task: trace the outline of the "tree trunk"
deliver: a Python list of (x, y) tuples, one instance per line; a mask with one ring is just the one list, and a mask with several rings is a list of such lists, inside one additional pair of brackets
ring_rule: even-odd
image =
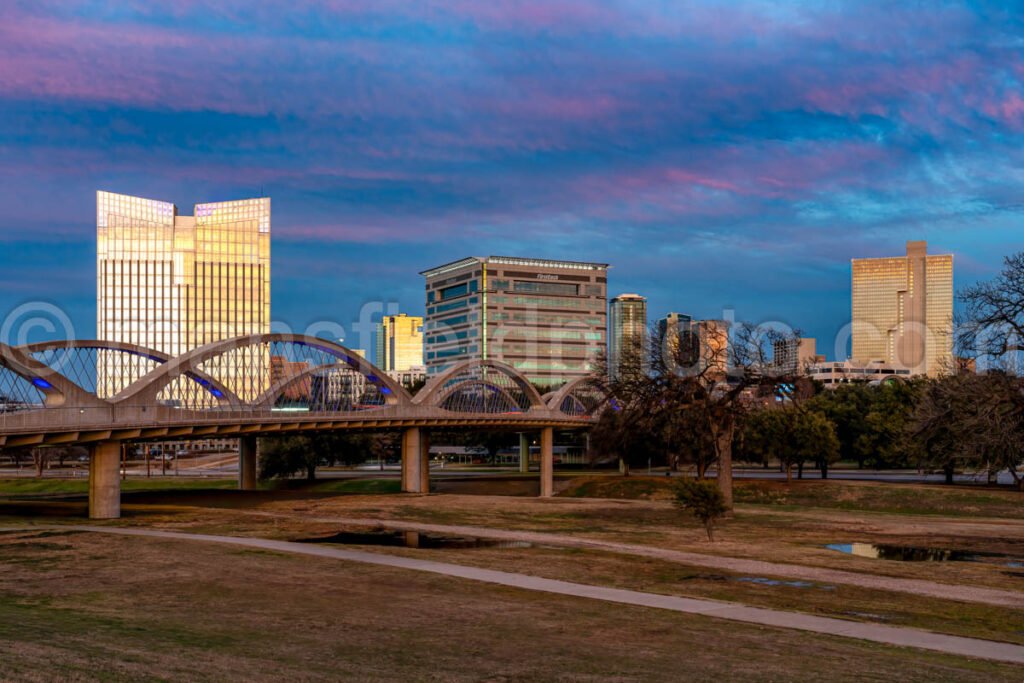
[(698, 460), (696, 464), (697, 466), (697, 477), (698, 481), (702, 481), (706, 478), (707, 464), (702, 460)]
[(827, 460), (823, 459), (820, 464), (821, 478), (823, 479), (827, 479), (829, 470), (829, 464)]
[(713, 529), (713, 521), (709, 519), (709, 520), (705, 522), (705, 527), (709, 542), (714, 542)]
[(628, 477), (630, 473), (629, 468), (629, 463), (625, 458), (621, 457), (619, 459), (619, 470), (621, 476)]
[(316, 480), (315, 479), (316, 464), (312, 464), (306, 466), (307, 474), (306, 479), (311, 482)]
[(723, 495), (725, 506), (730, 512), (733, 508), (733, 483), (732, 460), (732, 429), (724, 429), (717, 435), (718, 467), (718, 485)]
[(798, 479), (801, 480), (803, 479), (803, 475), (804, 463), (801, 459), (798, 464)]
[(787, 484), (792, 484), (792, 467), (789, 463), (785, 465), (786, 480)]
[(945, 481), (946, 484), (951, 485), (954, 483), (954, 469), (952, 465), (947, 465), (944, 467)]

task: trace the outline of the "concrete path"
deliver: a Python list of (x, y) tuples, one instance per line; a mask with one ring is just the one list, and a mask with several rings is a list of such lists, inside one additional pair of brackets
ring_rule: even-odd
[(922, 630), (856, 622), (755, 607), (719, 601), (668, 596), (627, 590), (581, 584), (426, 560), (317, 545), (264, 539), (186, 533), (133, 528), (75, 525), (48, 528), (110, 534), (236, 545), (286, 553), (293, 553), (426, 572), (515, 588), (700, 615), (766, 626), (787, 628), (870, 641), (887, 645), (918, 648), (955, 655), (1024, 664), (1024, 646), (939, 634)]
[[(864, 588), (899, 592), (942, 599), (1024, 609), (1024, 593), (983, 587), (946, 584), (923, 580), (884, 576), (824, 568), (672, 550), (640, 545), (588, 539), (565, 535), (476, 527), (361, 518), (302, 516), (304, 520), (317, 522), (382, 528), (515, 541), (523, 541), (541, 545), (594, 549), (653, 558), (695, 566), (753, 575), (858, 586)], [(281, 513), (253, 512), (259, 516), (292, 517)]]

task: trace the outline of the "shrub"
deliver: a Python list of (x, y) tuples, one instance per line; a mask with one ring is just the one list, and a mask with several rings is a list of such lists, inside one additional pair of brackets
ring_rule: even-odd
[(728, 511), (723, 494), (715, 482), (711, 481), (691, 479), (687, 478), (679, 481), (676, 493), (675, 505), (681, 509), (690, 511), (692, 515), (702, 522), (707, 533), (709, 541), (714, 541), (713, 530), (716, 520), (720, 518)]

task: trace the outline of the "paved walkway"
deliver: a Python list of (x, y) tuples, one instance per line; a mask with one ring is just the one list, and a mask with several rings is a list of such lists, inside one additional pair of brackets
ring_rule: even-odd
[[(336, 517), (304, 517), (303, 520), (357, 526), (380, 527), (390, 529), (528, 542), (540, 545), (594, 549), (653, 558), (695, 566), (753, 575), (850, 585), (873, 589), (899, 592), (942, 599), (1024, 609), (1024, 593), (983, 587), (946, 584), (923, 580), (884, 576), (825, 568), (671, 550), (649, 546), (588, 539), (565, 535), (467, 526), (446, 525), (379, 519)], [(255, 512), (259, 516), (292, 517), (279, 513)]]
[(830, 635), (860, 639), (893, 646), (912, 647), (962, 656), (1024, 664), (1024, 647), (984, 640), (939, 634), (921, 630), (863, 623), (748, 606), (720, 601), (669, 596), (547, 579), (522, 574), (476, 568), (427, 560), (317, 545), (264, 539), (186, 533), (133, 528), (76, 525), (50, 528), (110, 534), (226, 544), (336, 559), (438, 574), (515, 588), (700, 615), (766, 626), (788, 628)]

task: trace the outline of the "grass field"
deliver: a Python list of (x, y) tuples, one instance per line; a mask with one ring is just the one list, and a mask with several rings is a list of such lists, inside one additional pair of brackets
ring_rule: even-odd
[(683, 680), (982, 681), (1020, 680), (1017, 667), (685, 615), (526, 592), (389, 569), (189, 542), (122, 538), (76, 533), (0, 534), (0, 660), (5, 680), (136, 680), (146, 678), (205, 680), (322, 680), (663, 681)]
[[(961, 485), (950, 486), (809, 479), (787, 483), (780, 481), (750, 481), (740, 480), (735, 482), (735, 501), (740, 504), (761, 505), (793, 510), (816, 507), (859, 512), (881, 512), (897, 514), (1024, 518), (1024, 493), (1008, 489)], [(627, 477), (592, 477), (579, 479), (563, 492), (562, 496), (629, 499), (669, 500), (673, 497), (675, 485), (671, 478), (660, 477), (633, 476)]]
[[(107, 679), (168, 678), (416, 679), (419, 665), (441, 680), (762, 680), (873, 680), (1015, 680), (1007, 667), (822, 637), (546, 596), (339, 562), (181, 542), (22, 532), (0, 534), (0, 678), (92, 678), (98, 665)], [(232, 480), (128, 480), (123, 519), (112, 524), (295, 540), (351, 528), (331, 518), (353, 518), (465, 525), (560, 534), (654, 547), (949, 584), (949, 599), (815, 581), (796, 584), (768, 574), (748, 575), (615, 552), (559, 547), (457, 550), (369, 549), (592, 584), (697, 597), (1024, 644), (1024, 611), (956, 600), (959, 586), (984, 586), (1024, 594), (1024, 576), (997, 563), (890, 563), (825, 550), (825, 543), (857, 541), (902, 543), (1024, 555), (1024, 532), (1017, 495), (1010, 491), (854, 482), (738, 482), (736, 515), (722, 522), (717, 543), (708, 543), (699, 524), (673, 507), (665, 478), (578, 478), (556, 499), (475, 495), (395, 496), (395, 479), (332, 480), (240, 493)], [(0, 480), (0, 525), (80, 521), (86, 507), (75, 482)], [(473, 480), (473, 493), (486, 493), (487, 482)], [(65, 502), (51, 497), (63, 493), (76, 497)], [(515, 654), (537, 652), (538, 662)]]

